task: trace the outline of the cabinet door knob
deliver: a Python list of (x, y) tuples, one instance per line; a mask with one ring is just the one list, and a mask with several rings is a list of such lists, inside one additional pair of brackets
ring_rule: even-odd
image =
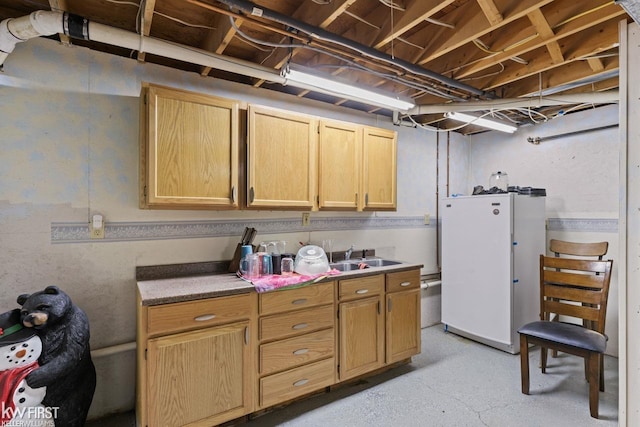
[(255, 196), (255, 194), (254, 187), (251, 187), (249, 191), (249, 199), (250, 203), (253, 203)]
[(295, 325), (294, 326), (293, 324), (292, 329), (297, 330), (303, 329), (309, 326), (308, 325), (307, 323), (300, 323)]
[(300, 349), (293, 352), (294, 355), (301, 355), (306, 353), (310, 350), (306, 348), (302, 348), (304, 349)]
[(304, 304), (308, 301), (306, 300), (308, 299), (305, 298), (301, 299), (293, 300), (292, 303), (293, 305), (297, 305)]
[(368, 204), (368, 193), (365, 193), (365, 206), (369, 205)]
[(294, 388), (295, 387), (302, 386), (308, 383), (310, 381), (307, 379), (302, 379), (293, 383)]
[(194, 318), (195, 321), (200, 322), (214, 319), (217, 316), (214, 314), (203, 314), (205, 315), (201, 315)]
[(369, 292), (369, 290), (367, 289), (360, 289), (355, 291), (356, 294), (365, 294)]
[(402, 287), (405, 287), (411, 285), (411, 282), (409, 281), (405, 281), (407, 282), (403, 282), (399, 285)]
[(237, 191), (235, 186), (232, 186), (231, 193), (231, 201), (235, 203), (236, 199), (236, 195)]

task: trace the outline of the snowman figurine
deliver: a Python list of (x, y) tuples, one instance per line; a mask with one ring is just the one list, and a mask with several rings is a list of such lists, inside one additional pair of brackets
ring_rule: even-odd
[(54, 426), (53, 415), (51, 411), (43, 406), (42, 402), (46, 394), (46, 387), (34, 388), (29, 387), (25, 379), (30, 372), (38, 368), (38, 359), (42, 351), (42, 342), (33, 329), (24, 327), (20, 322), (20, 310), (16, 309), (5, 313), (0, 314), (0, 425), (5, 426), (20, 425), (39, 426)]

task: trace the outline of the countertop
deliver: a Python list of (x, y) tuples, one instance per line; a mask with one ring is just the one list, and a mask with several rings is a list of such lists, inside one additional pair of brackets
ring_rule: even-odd
[[(222, 274), (210, 274), (185, 277), (138, 281), (137, 286), (142, 306), (149, 306), (180, 302), (247, 293), (256, 291), (251, 283), (237, 277), (235, 273), (224, 273)], [(403, 271), (422, 268), (423, 264), (403, 263), (395, 265), (380, 267), (373, 267), (361, 270), (355, 270), (344, 272), (321, 279), (318, 283), (386, 273)]]

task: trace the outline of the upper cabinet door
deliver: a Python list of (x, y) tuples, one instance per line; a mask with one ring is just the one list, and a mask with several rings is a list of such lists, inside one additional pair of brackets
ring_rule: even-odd
[(319, 145), (319, 209), (343, 209), (356, 210), (358, 206), (361, 165), (362, 127), (357, 125), (342, 122), (321, 120), (320, 124)]
[(143, 93), (143, 115), (145, 122), (142, 127), (141, 174), (143, 181), (142, 207), (161, 208), (199, 208), (234, 209), (238, 207), (238, 135), (239, 131), (238, 102), (211, 96), (153, 86), (149, 86)]
[(396, 132), (383, 129), (366, 127), (364, 131), (363, 144), (363, 168), (362, 191), (364, 196), (361, 203), (361, 210), (396, 210), (396, 156), (397, 136)]
[(253, 208), (313, 209), (316, 197), (318, 120), (312, 117), (254, 105), (248, 105), (248, 153), (247, 206)]

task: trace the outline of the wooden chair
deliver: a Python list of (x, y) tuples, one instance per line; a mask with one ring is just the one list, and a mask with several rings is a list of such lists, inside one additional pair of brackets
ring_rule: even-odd
[(581, 243), (564, 241), (560, 240), (552, 239), (550, 241), (550, 251), (554, 253), (556, 257), (563, 255), (567, 255), (581, 257), (597, 257), (601, 260), (608, 250), (608, 242)]
[[(542, 361), (541, 366), (542, 373), (546, 373), (546, 348), (555, 349), (584, 358), (587, 366), (587, 379), (589, 383), (589, 403), (591, 417), (598, 418), (599, 391), (604, 389), (604, 379), (601, 366), (607, 340), (604, 331), (608, 295), (613, 260), (593, 260), (551, 257), (540, 255), (540, 321), (531, 322), (520, 328), (521, 379), (522, 393), (529, 394), (529, 344), (540, 345), (545, 351), (541, 352)], [(591, 321), (591, 329), (579, 324), (549, 321), (552, 314), (572, 317)]]
[[(582, 243), (551, 239), (549, 249), (557, 257), (563, 256), (580, 257), (597, 257), (597, 259), (601, 260), (608, 250), (608, 241), (596, 242)], [(546, 361), (546, 350), (542, 349), (545, 355), (540, 359)], [(552, 357), (557, 357), (557, 350), (553, 350)], [(586, 320), (582, 323), (586, 327), (590, 327)], [(553, 320), (558, 321), (558, 315)], [(586, 371), (586, 360), (585, 362), (585, 373)]]

